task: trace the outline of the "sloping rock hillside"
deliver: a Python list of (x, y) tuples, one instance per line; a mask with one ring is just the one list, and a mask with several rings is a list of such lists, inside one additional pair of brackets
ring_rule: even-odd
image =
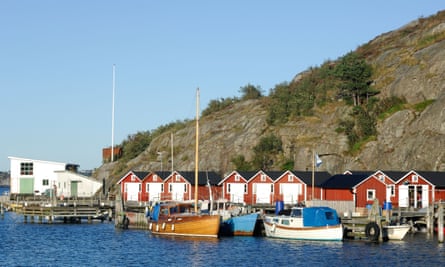
[[(273, 133), (282, 139), (284, 151), (282, 157), (294, 159), (294, 169), (299, 170), (311, 169), (312, 163), (312, 153), (329, 154), (325, 156), (319, 170), (326, 170), (332, 173), (341, 173), (348, 169), (355, 170), (420, 170), (445, 171), (445, 12), (440, 12), (433, 17), (418, 19), (397, 30), (382, 34), (356, 50), (365, 55), (367, 60), (375, 68), (374, 87), (380, 91), (379, 97), (397, 96), (407, 100), (406, 108), (378, 121), (376, 139), (367, 143), (358, 153), (353, 154), (348, 152), (347, 138), (344, 134), (335, 132), (339, 122), (351, 109), (342, 102), (331, 103), (321, 109), (317, 109), (314, 116), (295, 119), (280, 127), (271, 127), (266, 123), (267, 111), (267, 103), (264, 99), (239, 102), (222, 111), (203, 117), (200, 121), (200, 170), (215, 170), (226, 174), (234, 169), (231, 159), (237, 155), (244, 155), (248, 161), (253, 157), (252, 149), (263, 135)], [(174, 152), (172, 157), (171, 150), (171, 133), (166, 133), (153, 141), (146, 150), (127, 164), (126, 170), (161, 170), (161, 161), (156, 153), (163, 150), (162, 169), (172, 169), (172, 159), (174, 170), (194, 170), (195, 125), (192, 121), (189, 126), (174, 133)], [(123, 171), (113, 173), (110, 165), (103, 165), (95, 174), (101, 177), (122, 175)], [(423, 110), (416, 109), (415, 105), (426, 100), (435, 100)], [(280, 169), (276, 164), (270, 168)]]

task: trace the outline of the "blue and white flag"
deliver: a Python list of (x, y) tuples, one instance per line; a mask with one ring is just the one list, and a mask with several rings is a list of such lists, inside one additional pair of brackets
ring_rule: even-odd
[(316, 167), (319, 167), (322, 163), (322, 161), (318, 155), (319, 154), (315, 154), (315, 163)]

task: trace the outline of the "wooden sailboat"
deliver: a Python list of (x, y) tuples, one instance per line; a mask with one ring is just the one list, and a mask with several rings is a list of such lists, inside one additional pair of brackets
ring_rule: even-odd
[(199, 88), (197, 94), (196, 125), (195, 165), (194, 203), (176, 202), (158, 203), (154, 206), (151, 218), (149, 222), (149, 229), (153, 234), (158, 235), (182, 236), (199, 237), (208, 237), (217, 238), (218, 236), (220, 225), (220, 215), (199, 214), (198, 209), (198, 196), (199, 142)]

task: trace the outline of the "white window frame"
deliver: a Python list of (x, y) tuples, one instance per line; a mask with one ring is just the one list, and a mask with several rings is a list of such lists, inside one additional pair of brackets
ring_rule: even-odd
[(240, 175), (235, 175), (235, 176), (234, 180), (238, 182), (239, 180), (240, 182)]
[(418, 183), (418, 175), (412, 175), (412, 178), (411, 176), (412, 180), (411, 178), (412, 182), (414, 183)]
[(266, 181), (266, 175), (264, 174), (262, 174), (260, 178), (261, 181), (264, 182)]
[(391, 188), (391, 197), (395, 197), (395, 186), (396, 185), (392, 184), (388, 186), (392, 187)]
[(383, 182), (384, 182), (385, 178), (386, 177), (382, 174), (380, 174), (379, 176), (378, 174), (378, 179)]
[[(376, 196), (376, 190), (374, 189), (367, 189), (366, 192), (366, 197), (367, 201), (371, 201), (375, 200)], [(371, 197), (370, 195), (371, 193)]]

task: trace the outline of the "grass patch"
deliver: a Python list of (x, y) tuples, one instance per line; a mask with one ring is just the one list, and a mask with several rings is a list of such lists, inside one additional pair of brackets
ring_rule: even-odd
[(422, 112), (424, 110), (436, 100), (425, 100), (425, 101), (415, 104), (414, 107), (415, 111), (420, 112)]

